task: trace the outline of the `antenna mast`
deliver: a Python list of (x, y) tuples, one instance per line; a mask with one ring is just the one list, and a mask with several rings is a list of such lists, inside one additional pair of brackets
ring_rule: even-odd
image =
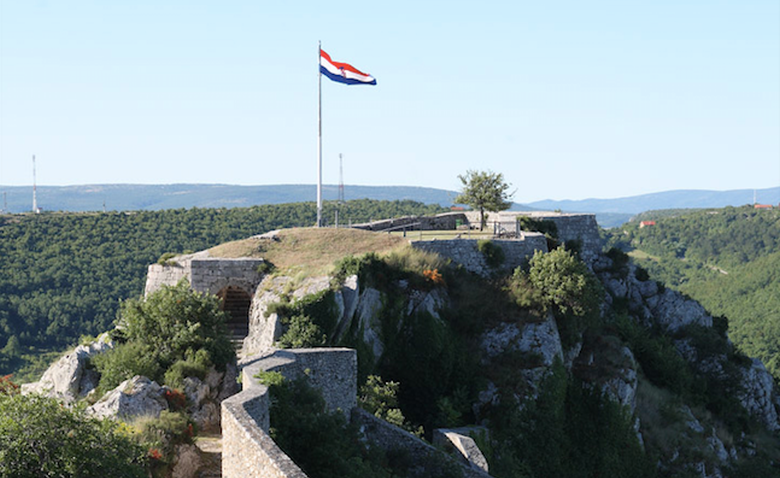
[(343, 172), (343, 166), (342, 161), (343, 157), (341, 153), (339, 155), (339, 181), (338, 202), (342, 205), (345, 201), (344, 191)]
[(37, 204), (37, 188), (36, 173), (35, 158), (34, 154), (32, 158), (33, 170), (33, 196), (32, 211), (37, 214), (39, 211)]

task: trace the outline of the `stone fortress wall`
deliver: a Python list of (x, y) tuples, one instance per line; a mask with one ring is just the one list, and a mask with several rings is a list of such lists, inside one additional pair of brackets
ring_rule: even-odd
[(258, 267), (266, 261), (262, 259), (254, 258), (214, 258), (209, 256), (206, 251), (193, 254), (178, 256), (163, 264), (153, 264), (148, 266), (147, 279), (145, 287), (145, 296), (165, 285), (176, 285), (181, 279), (186, 278), (193, 290), (216, 294), (228, 286), (238, 287), (248, 294), (252, 294), (264, 276), (258, 272)]

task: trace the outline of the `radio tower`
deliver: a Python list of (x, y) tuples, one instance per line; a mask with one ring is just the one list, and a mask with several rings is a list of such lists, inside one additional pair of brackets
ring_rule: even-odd
[(339, 170), (340, 168), (339, 177), (339, 181), (338, 200), (339, 204), (343, 204), (345, 201), (344, 189), (343, 174), (342, 155), (340, 152), (339, 157)]
[(33, 168), (33, 196), (32, 211), (37, 214), (39, 211), (37, 204), (37, 192), (36, 175), (35, 158), (34, 154), (32, 158)]

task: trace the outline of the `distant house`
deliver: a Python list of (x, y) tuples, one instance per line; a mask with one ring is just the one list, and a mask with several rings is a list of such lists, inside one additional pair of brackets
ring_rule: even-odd
[[(754, 208), (757, 209), (772, 209), (773, 207), (772, 205), (768, 204), (754, 204)], [(780, 208), (780, 205), (779, 206)]]
[(640, 224), (640, 228), (643, 228), (649, 226), (655, 226), (657, 222), (653, 221), (641, 221)]
[(461, 206), (451, 206), (450, 210), (453, 211), (465, 211), (465, 208)]

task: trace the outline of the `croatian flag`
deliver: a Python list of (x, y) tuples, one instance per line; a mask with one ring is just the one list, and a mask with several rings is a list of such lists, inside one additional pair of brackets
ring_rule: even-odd
[(334, 81), (350, 85), (358, 84), (377, 85), (376, 80), (370, 75), (360, 71), (349, 64), (332, 61), (329, 55), (324, 51), (320, 49), (320, 71), (329, 78)]

